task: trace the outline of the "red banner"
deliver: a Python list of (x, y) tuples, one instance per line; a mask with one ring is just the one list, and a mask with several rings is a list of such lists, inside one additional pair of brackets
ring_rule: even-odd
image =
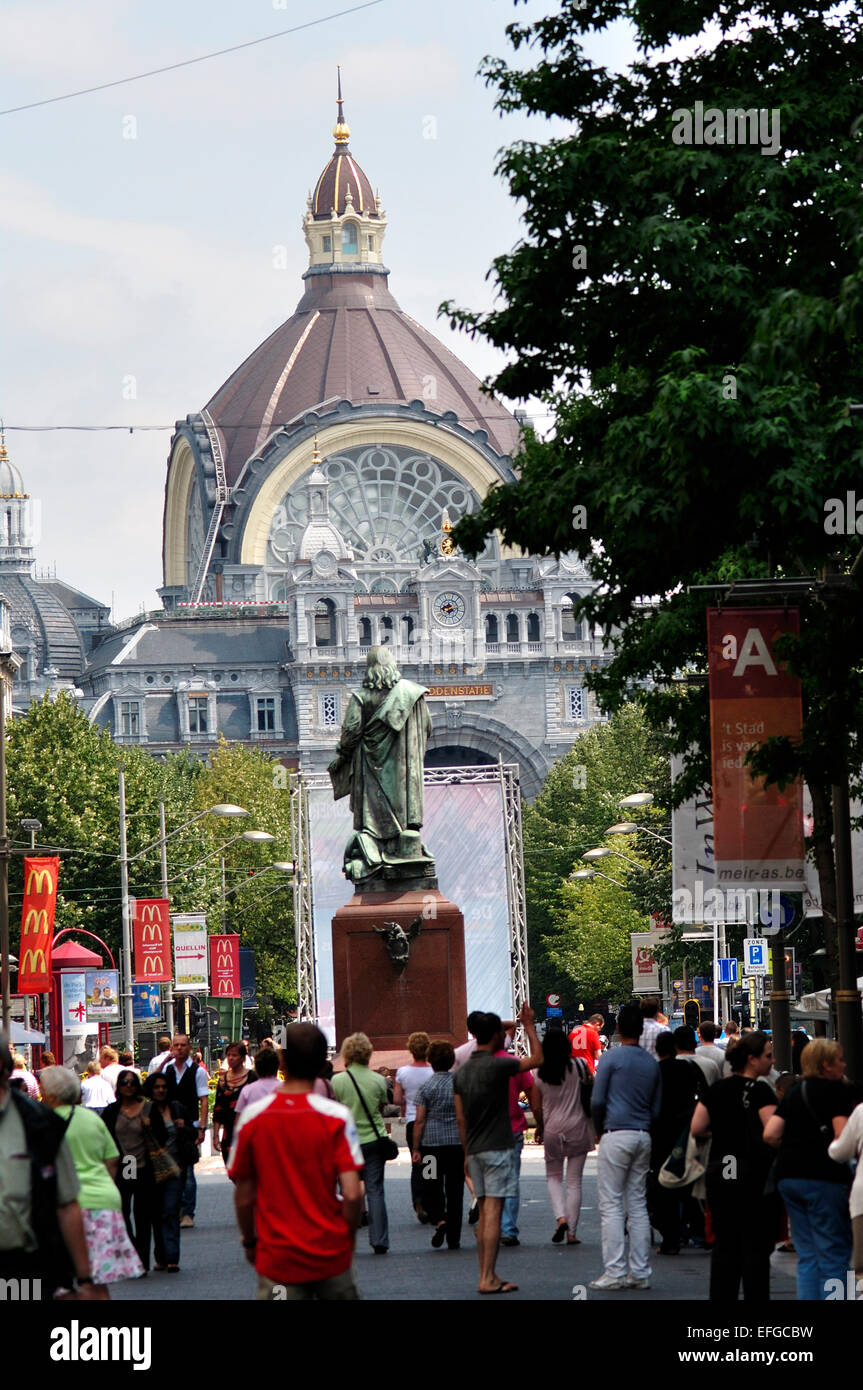
[(51, 987), (50, 966), (59, 864), (59, 857), (24, 857), (24, 898), (22, 906), (21, 939), (19, 957), (18, 994), (40, 994), (48, 991)]
[(239, 952), (239, 935), (214, 935), (209, 938), (211, 995), (215, 997), (241, 998)]
[(805, 869), (801, 781), (786, 785), (782, 791), (774, 784), (766, 788), (762, 778), (753, 778), (743, 763), (750, 748), (774, 736), (786, 736), (798, 742), (802, 733), (801, 683), (774, 657), (774, 643), (780, 636), (799, 633), (799, 611), (794, 609), (708, 610), (708, 643), (714, 822), (714, 855), (718, 887), (805, 887)]
[(134, 954), (134, 983), (166, 982), (172, 979), (170, 911), (169, 899), (137, 899), (133, 920)]

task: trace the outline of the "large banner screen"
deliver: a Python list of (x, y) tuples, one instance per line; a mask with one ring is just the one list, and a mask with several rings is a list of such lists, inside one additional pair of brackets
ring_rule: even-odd
[[(467, 1010), (482, 1009), (512, 1018), (513, 1001), (511, 981), (504, 834), (503, 791), (500, 783), (431, 784), (426, 784), (423, 840), (436, 860), (440, 891), (463, 912), (465, 923)], [(343, 851), (353, 829), (348, 800), (334, 802), (330, 788), (309, 788), (309, 820), (314, 891), (314, 918), (319, 1022), (331, 1041), (335, 1042), (331, 921), (337, 909), (349, 901), (353, 890), (342, 874)], [(423, 1020), (417, 1019), (416, 1028), (424, 1028)]]

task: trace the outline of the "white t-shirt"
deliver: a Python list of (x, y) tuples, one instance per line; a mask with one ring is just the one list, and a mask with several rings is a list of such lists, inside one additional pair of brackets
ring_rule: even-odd
[(82, 1103), (85, 1108), (104, 1109), (115, 1101), (115, 1093), (110, 1083), (104, 1079), (104, 1073), (95, 1076), (82, 1078), (81, 1083)]
[(397, 1071), (395, 1081), (401, 1086), (404, 1093), (406, 1109), (405, 1118), (408, 1124), (416, 1119), (416, 1096), (422, 1084), (429, 1079), (433, 1073), (430, 1064), (424, 1064), (413, 1064), (401, 1067)]
[(169, 1049), (158, 1054), (152, 1058), (148, 1066), (148, 1075), (152, 1075), (155, 1071), (160, 1071), (164, 1065), (172, 1057), (172, 1051)]
[(477, 1045), (475, 1038), (471, 1037), (467, 1042), (454, 1049), (455, 1057), (454, 1067), (450, 1070), (453, 1072), (457, 1071), (469, 1058), (475, 1050)]

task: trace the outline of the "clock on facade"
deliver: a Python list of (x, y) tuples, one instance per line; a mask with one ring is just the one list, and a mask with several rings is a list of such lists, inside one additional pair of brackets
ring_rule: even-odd
[(435, 596), (432, 603), (432, 612), (436, 621), (445, 626), (457, 626), (464, 620), (466, 610), (465, 600), (456, 592), (444, 592)]

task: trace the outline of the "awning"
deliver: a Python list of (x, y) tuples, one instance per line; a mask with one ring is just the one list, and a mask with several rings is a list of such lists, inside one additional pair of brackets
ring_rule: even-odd
[[(825, 989), (802, 997), (800, 1001), (800, 1008), (804, 1010), (812, 1010), (825, 1012), (829, 1011), (831, 996), (831, 989)], [(857, 988), (863, 991), (863, 976), (857, 978)]]
[(25, 1045), (41, 1045), (45, 1043), (46, 1039), (43, 1033), (31, 1030), (26, 1028), (21, 1024), (10, 1021), (11, 1040), (12, 1044)]

